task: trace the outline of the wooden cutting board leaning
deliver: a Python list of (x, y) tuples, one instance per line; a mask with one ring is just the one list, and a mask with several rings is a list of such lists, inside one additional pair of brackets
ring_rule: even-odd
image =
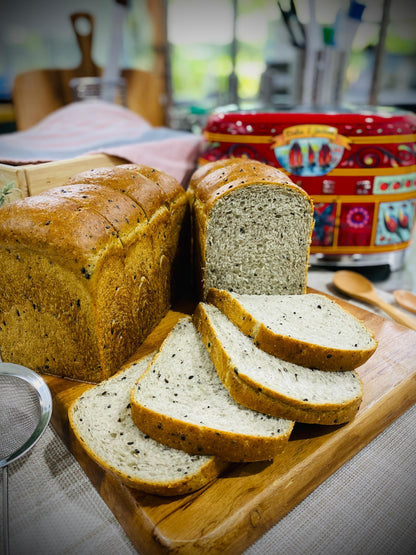
[[(13, 101), (16, 117), (16, 124), (19, 131), (33, 126), (50, 113), (68, 104), (74, 100), (70, 84), (72, 79), (83, 77), (100, 77), (102, 73), (102, 68), (96, 65), (92, 57), (92, 50), (94, 34), (94, 18), (87, 12), (78, 12), (71, 15), (71, 22), (79, 48), (81, 57), (79, 65), (74, 68), (37, 69), (21, 73), (16, 76), (13, 85)], [(121, 69), (121, 76), (126, 81), (126, 91), (125, 106), (131, 110), (143, 116), (154, 126), (164, 125), (164, 116), (163, 94), (165, 90), (164, 76), (160, 70), (152, 72), (139, 69)], [(89, 24), (89, 32), (80, 33), (78, 29), (79, 23), (84, 20)]]

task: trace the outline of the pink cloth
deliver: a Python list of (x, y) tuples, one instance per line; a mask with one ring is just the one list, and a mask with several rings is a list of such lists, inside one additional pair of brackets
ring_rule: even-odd
[(13, 133), (0, 135), (0, 162), (17, 165), (68, 159), (90, 153), (102, 153), (123, 158), (128, 162), (145, 164), (167, 172), (184, 184), (190, 174), (195, 168), (202, 137), (186, 132), (178, 131), (163, 127), (153, 127), (141, 116), (123, 107), (102, 101), (89, 100), (70, 104), (50, 114), (36, 125), (27, 130)]

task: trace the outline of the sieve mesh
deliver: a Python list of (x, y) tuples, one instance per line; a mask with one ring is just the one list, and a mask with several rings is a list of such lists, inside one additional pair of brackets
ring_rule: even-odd
[(21, 448), (29, 439), (35, 431), (39, 423), (41, 416), (41, 410), (39, 396), (35, 388), (25, 380), (16, 376), (10, 375), (0, 375), (0, 460), (6, 459)]

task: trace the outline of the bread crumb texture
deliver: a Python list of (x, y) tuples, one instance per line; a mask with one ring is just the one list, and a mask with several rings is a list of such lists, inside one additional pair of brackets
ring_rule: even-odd
[(240, 188), (218, 199), (214, 204), (209, 215), (206, 238), (205, 279), (205, 290), (214, 287), (247, 294), (302, 293), (305, 287), (305, 269), (308, 263), (311, 225), (310, 202), (303, 196), (283, 187), (261, 184)]
[(229, 395), (217, 374), (208, 352), (197, 331), (191, 321), (184, 319), (173, 330), (158, 356), (150, 366), (148, 372), (138, 381), (135, 399), (141, 404), (156, 412), (201, 426), (228, 432), (253, 436), (275, 436), (288, 429), (288, 421), (278, 419), (250, 410), (235, 402)]
[(187, 492), (196, 488), (192, 481), (196, 479), (197, 489), (218, 475), (219, 471), (210, 471), (209, 467), (214, 461), (213, 457), (190, 455), (180, 450), (173, 449), (155, 441), (138, 429), (131, 418), (130, 390), (137, 379), (146, 369), (153, 356), (149, 355), (137, 363), (87, 391), (72, 405), (69, 413), (71, 426), (80, 442), (90, 455), (104, 468), (109, 470), (139, 489), (154, 491), (162, 495)]
[(376, 342), (373, 336), (365, 326), (351, 314), (344, 310), (333, 301), (322, 295), (310, 293), (306, 295), (280, 295), (276, 296), (260, 295), (234, 295), (235, 299), (259, 322), (263, 323), (272, 332), (310, 343), (340, 349), (353, 349), (357, 350), (373, 348)]
[(231, 360), (231, 364), (236, 370), (240, 379), (255, 388), (260, 387), (263, 393), (273, 397), (284, 398), (288, 403), (301, 404), (306, 408), (328, 410), (362, 397), (362, 383), (355, 371), (339, 372), (327, 372), (304, 367), (281, 360), (257, 348), (251, 339), (238, 330), (222, 312), (214, 306), (203, 304), (203, 308), (209, 320), (216, 337), (220, 338), (222, 346)]

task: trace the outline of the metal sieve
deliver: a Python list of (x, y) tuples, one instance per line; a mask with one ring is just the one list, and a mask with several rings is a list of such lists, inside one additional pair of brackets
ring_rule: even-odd
[(8, 465), (22, 456), (39, 440), (50, 420), (52, 409), (52, 398), (48, 387), (41, 376), (23, 366), (10, 363), (0, 363), (0, 468), (3, 468), (3, 542), (5, 555), (9, 554), (9, 526), (8, 503)]

